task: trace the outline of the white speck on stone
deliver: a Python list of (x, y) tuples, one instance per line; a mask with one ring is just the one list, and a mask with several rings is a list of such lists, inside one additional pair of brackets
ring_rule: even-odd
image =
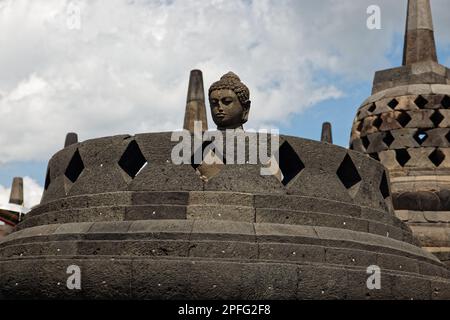
[(222, 253), (223, 254), (227, 253), (223, 250)]
[(103, 281), (102, 284), (106, 284), (106, 281)]
[(100, 164), (100, 167), (103, 167), (103, 164)]
[(213, 288), (217, 288), (217, 285), (213, 285)]
[(352, 262), (356, 262), (356, 261), (353, 257)]
[(268, 287), (269, 290), (273, 290), (273, 287), (271, 286)]
[(399, 268), (402, 269), (402, 266), (400, 264)]
[(156, 253), (156, 249), (155, 251), (153, 248), (152, 253)]
[(296, 252), (294, 252), (291, 254), (295, 256), (296, 254)]
[(161, 284), (158, 284), (158, 287), (161, 287)]
[(153, 215), (157, 215), (156, 214), (155, 210), (154, 212), (152, 212)]
[(58, 247), (57, 252), (60, 252), (60, 249)]
[(16, 283), (15, 282), (15, 286), (18, 286), (20, 284)]
[(388, 231), (386, 236), (389, 237), (390, 235)]
[(219, 214), (217, 215), (220, 217), (223, 215)]
[(346, 222), (344, 222), (343, 225), (346, 226)]
[(56, 284), (59, 286), (62, 284), (59, 282)]
[(321, 291), (321, 294), (325, 294), (325, 291)]

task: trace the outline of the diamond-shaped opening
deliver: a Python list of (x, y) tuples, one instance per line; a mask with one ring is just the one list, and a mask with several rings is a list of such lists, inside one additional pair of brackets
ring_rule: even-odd
[(446, 138), (449, 143), (450, 141), (450, 131), (448, 134), (447, 132)]
[(366, 150), (368, 149), (370, 145), (370, 141), (366, 135), (365, 137), (363, 137), (361, 138), (362, 142), (363, 145)]
[(418, 145), (422, 145), (428, 137), (428, 135), (425, 131), (421, 130), (418, 130), (414, 136), (414, 139), (420, 144)]
[(403, 167), (408, 163), (411, 158), (411, 157), (406, 149), (399, 149), (395, 151), (396, 153), (396, 159), (399, 164)]
[(47, 169), (47, 170), (44, 186), (44, 190), (47, 190), (51, 182), (50, 173), (50, 168)]
[(406, 112), (401, 112), (398, 116), (397, 118), (397, 122), (404, 128), (410, 123), (412, 119), (408, 113)]
[(374, 102), (368, 109), (369, 112), (373, 113), (376, 109), (376, 105)]
[(441, 105), (446, 109), (450, 109), (450, 97), (447, 95), (446, 95), (441, 102)]
[(389, 148), (395, 140), (395, 139), (391, 133), (392, 132), (386, 132), (384, 139), (383, 137), (383, 141)]
[(360, 132), (361, 132), (363, 128), (363, 121), (360, 121), (359, 126), (358, 124), (357, 131)]
[[(195, 153), (191, 158), (191, 166), (196, 170), (201, 166), (204, 160), (205, 152), (205, 150), (209, 147), (211, 148), (209, 148), (213, 153), (215, 155), (220, 156), (214, 146), (212, 146), (210, 145), (214, 143), (211, 141), (205, 141), (204, 143), (203, 141), (202, 147), (195, 151), (197, 154), (197, 152), (201, 152), (201, 153), (200, 157), (201, 161), (200, 163), (196, 163), (195, 158)], [(226, 160), (225, 157), (221, 157), (223, 162), (223, 164), (226, 164)]]
[(436, 167), (439, 167), (445, 159), (445, 154), (439, 149), (435, 149), (433, 152), (429, 157), (429, 158), (433, 163)]
[(417, 99), (414, 102), (417, 106), (419, 109), (424, 109), (426, 105), (427, 105), (429, 101), (422, 96), (420, 94)]
[(437, 109), (430, 118), (433, 123), (435, 127), (439, 127), (439, 126), (444, 119), (444, 117)]
[(378, 117), (373, 121), (372, 125), (378, 129), (380, 129), (381, 126), (383, 122), (384, 121), (380, 118), (382, 117)]
[(386, 172), (384, 172), (383, 175), (380, 185), (380, 190), (382, 195), (384, 199), (387, 199), (390, 195), (390, 193), (388, 181)]
[(343, 184), (347, 189), (350, 189), (357, 184), (362, 181), (362, 179), (358, 172), (358, 171), (351, 158), (348, 154), (347, 154), (344, 159), (337, 171), (337, 175)]
[(388, 105), (391, 109), (395, 109), (399, 104), (398, 100), (394, 99), (392, 99), (388, 104)]
[(369, 155), (372, 159), (374, 159), (378, 161), (380, 161), (380, 159), (378, 153), (373, 153)]
[(81, 157), (78, 149), (77, 149), (72, 158), (65, 172), (65, 176), (73, 183), (75, 183), (83, 171), (85, 167)]
[(134, 140), (129, 143), (129, 144), (118, 163), (121, 168), (133, 179), (146, 167), (148, 163), (146, 159), (142, 153), (136, 141)]
[(282, 146), (280, 147), (279, 152), (279, 167), (281, 172), (283, 176), (282, 184), (286, 186), (291, 181), (305, 168), (304, 164), (290, 144), (288, 142), (284, 142)]

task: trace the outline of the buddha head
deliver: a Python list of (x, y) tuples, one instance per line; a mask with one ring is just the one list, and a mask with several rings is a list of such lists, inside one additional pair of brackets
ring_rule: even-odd
[(219, 130), (234, 129), (243, 128), (243, 124), (247, 123), (251, 103), (249, 90), (246, 85), (242, 83), (240, 79), (236, 74), (230, 72), (222, 76), (220, 80), (212, 85), (209, 90), (209, 98), (212, 115), (212, 117)]

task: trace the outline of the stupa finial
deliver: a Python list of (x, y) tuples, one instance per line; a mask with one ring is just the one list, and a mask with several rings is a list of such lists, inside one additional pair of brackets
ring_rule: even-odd
[(207, 131), (208, 129), (206, 109), (204, 88), (202, 71), (198, 70), (191, 70), (188, 88), (187, 101), (184, 122), (184, 129), (194, 133), (195, 122), (198, 121), (202, 122), (202, 127), (203, 131)]
[(431, 60), (436, 62), (438, 61), (437, 56), (436, 49), (430, 0), (408, 0), (408, 6), (406, 27), (405, 40), (403, 59), (403, 65), (409, 65), (418, 62)]
[(327, 122), (325, 122), (324, 124), (323, 122), (322, 128), (321, 141), (326, 143), (333, 144), (332, 131), (332, 127), (331, 123)]
[(10, 197), (10, 201), (8, 201), (12, 204), (23, 205), (24, 203), (24, 197), (23, 182), (23, 178), (19, 177), (17, 177), (13, 179), (13, 180)]

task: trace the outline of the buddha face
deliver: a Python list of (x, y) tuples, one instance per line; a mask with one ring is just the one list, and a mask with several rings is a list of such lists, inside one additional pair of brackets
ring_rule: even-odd
[(246, 122), (248, 118), (249, 107), (250, 101), (247, 105), (243, 106), (234, 91), (230, 89), (222, 89), (211, 92), (210, 99), (210, 103), (212, 115), (214, 121), (219, 129), (233, 129), (240, 128)]

